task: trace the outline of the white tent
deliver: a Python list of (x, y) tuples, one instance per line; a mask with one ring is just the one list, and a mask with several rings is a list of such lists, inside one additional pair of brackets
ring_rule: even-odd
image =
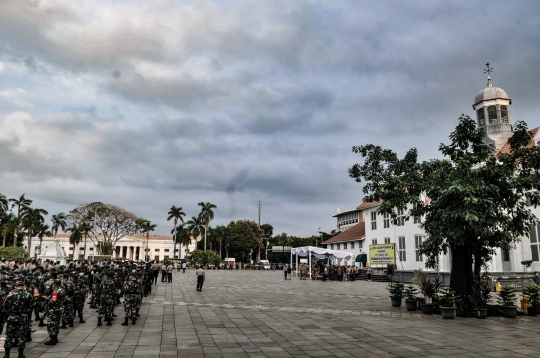
[(53, 244), (50, 246), (44, 249), (43, 252), (40, 257), (41, 258), (43, 262), (48, 259), (48, 260), (56, 262), (60, 262), (60, 265), (66, 265), (67, 263), (67, 256), (64, 250), (59, 244), (58, 240), (54, 238)]
[(345, 260), (347, 261), (355, 258), (353, 253), (335, 250), (326, 249), (317, 247), (309, 246), (291, 248), (291, 267), (293, 263), (293, 255), (296, 255), (296, 273), (298, 276), (298, 257), (301, 256), (303, 257), (308, 256), (309, 262), (309, 276), (311, 279), (311, 257), (314, 256), (319, 259), (327, 258), (330, 260), (337, 259), (338, 261)]

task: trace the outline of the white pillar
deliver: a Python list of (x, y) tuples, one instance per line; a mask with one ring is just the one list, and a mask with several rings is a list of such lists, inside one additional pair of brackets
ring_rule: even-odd
[(299, 269), (298, 265), (299, 257), (298, 252), (296, 255), (296, 267), (295, 274), (296, 272), (296, 277), (298, 277), (298, 273)]

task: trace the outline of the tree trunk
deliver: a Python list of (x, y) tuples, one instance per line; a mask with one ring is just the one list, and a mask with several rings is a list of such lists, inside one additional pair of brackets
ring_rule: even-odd
[(471, 247), (457, 246), (459, 247), (451, 247), (452, 259), (452, 266), (451, 270), (450, 287), (457, 292), (456, 293), (462, 297), (470, 295), (472, 292), (473, 279), (472, 256)]
[(481, 251), (479, 250), (475, 250), (474, 259), (474, 277), (476, 278), (480, 278), (481, 273), (482, 259)]
[(3, 235), (3, 242), (2, 246), (5, 247), (6, 241), (5, 243), (6, 239), (6, 235)]
[(222, 240), (220, 240), (220, 253), (219, 254), (221, 260), (222, 258)]
[(86, 253), (87, 247), (87, 236), (85, 235), (84, 251), (84, 255), (83, 260), (86, 260), (86, 256), (87, 252)]
[(31, 258), (30, 256), (32, 240), (32, 232), (29, 232), (27, 245), (28, 257)]
[[(177, 222), (175, 218), (174, 225), (173, 243), (173, 258), (177, 257), (176, 256), (176, 247), (177, 241), (176, 232)], [(180, 259), (180, 254), (179, 257)]]
[(15, 247), (17, 246), (17, 242), (18, 230), (15, 230), (14, 233), (14, 238), (13, 245), (11, 246)]

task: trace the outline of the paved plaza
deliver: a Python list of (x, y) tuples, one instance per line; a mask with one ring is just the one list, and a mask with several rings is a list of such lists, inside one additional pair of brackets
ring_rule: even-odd
[(122, 306), (115, 309), (118, 316), (113, 326), (96, 327), (97, 311), (87, 308), (84, 324), (75, 323), (75, 328), (60, 330), (60, 343), (53, 347), (42, 344), (47, 338), (46, 328), (39, 328), (34, 322), (33, 342), (27, 343), (26, 358), (92, 357), (324, 357), (507, 357), (538, 356), (539, 346), (540, 318), (503, 318), (442, 320), (440, 316), (423, 316), (420, 312), (409, 313), (403, 308), (392, 309), (384, 283), (364, 282), (338, 282), (302, 281), (296, 278), (286, 282), (281, 271), (207, 271), (207, 278), (202, 292), (195, 291), (195, 270), (189, 270), (184, 274), (175, 272), (171, 284), (161, 282), (153, 286), (153, 294), (144, 300), (137, 323), (124, 328)]

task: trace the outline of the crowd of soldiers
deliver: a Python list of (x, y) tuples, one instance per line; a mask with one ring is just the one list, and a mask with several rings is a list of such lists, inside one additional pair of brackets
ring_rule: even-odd
[(122, 325), (136, 324), (143, 298), (151, 293), (153, 273), (149, 264), (137, 265), (129, 262), (113, 263), (105, 263), (73, 262), (66, 266), (35, 262), (19, 262), (7, 264), (4, 260), (0, 265), (0, 298), (3, 303), (0, 307), (0, 335), (6, 323), (5, 357), (10, 357), (11, 347), (18, 347), (18, 358), (24, 358), (25, 343), (32, 340), (31, 333), (32, 322), (37, 320), (39, 328), (46, 326), (49, 338), (44, 345), (57, 345), (59, 330), (74, 326), (74, 321), (77, 316), (81, 324), (86, 323), (83, 316), (85, 301), (90, 296), (90, 308), (98, 310), (98, 328), (105, 322), (107, 326), (111, 326), (115, 317), (114, 310), (116, 306), (123, 304), (125, 316)]

